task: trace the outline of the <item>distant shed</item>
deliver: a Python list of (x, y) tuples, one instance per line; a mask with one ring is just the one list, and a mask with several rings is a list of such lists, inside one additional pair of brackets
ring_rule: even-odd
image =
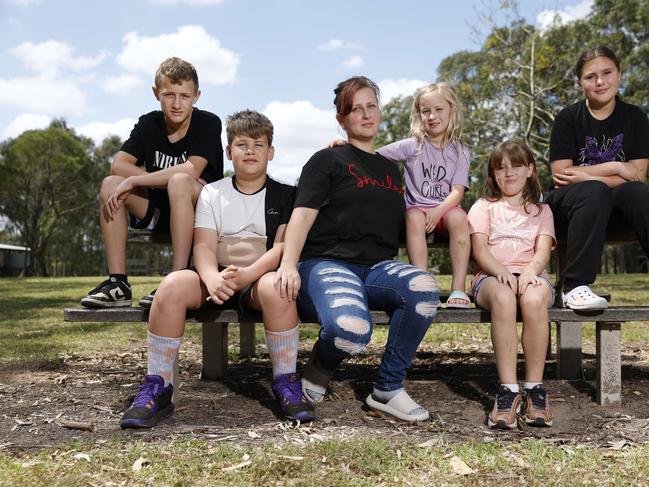
[(0, 276), (18, 276), (22, 272), (23, 268), (30, 264), (30, 248), (26, 247), (0, 243)]

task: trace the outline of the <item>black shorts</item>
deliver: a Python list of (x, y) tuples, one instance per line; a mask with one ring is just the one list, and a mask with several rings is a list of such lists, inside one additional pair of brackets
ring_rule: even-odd
[[(222, 304), (218, 304), (211, 301), (207, 301), (201, 306), (200, 310), (219, 309), (229, 309), (237, 311), (241, 321), (249, 321), (259, 323), (263, 322), (261, 311), (253, 308), (247, 304), (247, 298), (251, 292), (252, 284), (251, 284), (238, 291), (235, 292), (233, 296)], [(196, 272), (195, 267), (191, 266), (186, 269)]]
[(139, 219), (130, 213), (130, 226), (134, 229), (139, 229), (168, 234), (170, 231), (170, 207), (167, 189), (149, 189), (149, 203), (146, 214), (143, 219)]

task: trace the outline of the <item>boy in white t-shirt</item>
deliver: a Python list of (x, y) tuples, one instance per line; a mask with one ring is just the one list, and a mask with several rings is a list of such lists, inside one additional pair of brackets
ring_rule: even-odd
[(148, 372), (131, 407), (124, 414), (120, 422), (122, 428), (149, 428), (173, 413), (171, 376), (174, 361), (177, 356), (184, 330), (187, 311), (206, 305), (238, 309), (243, 314), (261, 315), (266, 329), (266, 339), (273, 368), (273, 392), (278, 401), (281, 414), (290, 419), (308, 421), (315, 419), (314, 406), (302, 395), (300, 378), (295, 374), (299, 334), (295, 302), (282, 298), (274, 286), (274, 272), (281, 258), (285, 229), (292, 210), (295, 188), (275, 181), (266, 174), (268, 162), (275, 155), (272, 143), (273, 127), (269, 119), (259, 113), (247, 110), (229, 116), (227, 127), (228, 144), (225, 155), (233, 162), (235, 176), (217, 181), (204, 187), (196, 204), (193, 257), (196, 269), (187, 269), (175, 272), (166, 277), (157, 291), (149, 319), (148, 348)]

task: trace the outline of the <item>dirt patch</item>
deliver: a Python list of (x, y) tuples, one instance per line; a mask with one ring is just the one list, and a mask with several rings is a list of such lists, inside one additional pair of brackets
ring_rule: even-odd
[[(279, 419), (270, 389), (271, 367), (263, 346), (258, 347), (260, 358), (231, 363), (228, 378), (222, 382), (200, 381), (200, 346), (187, 340), (181, 353), (181, 381), (175, 414), (152, 430), (120, 430), (118, 420), (130, 403), (145, 372), (145, 350), (139, 347), (115, 355), (63, 357), (58, 361), (24, 363), (0, 369), (0, 448), (16, 452), (57, 446), (70, 441), (103, 442), (113, 438), (122, 440), (195, 437), (240, 443), (269, 441), (312, 442), (334, 437), (376, 436), (425, 441), (463, 442), (469, 439), (515, 441), (530, 437), (540, 438), (551, 443), (582, 443), (612, 447), (649, 442), (649, 363), (645, 354), (633, 349), (623, 350), (623, 404), (619, 407), (603, 408), (596, 404), (594, 398), (594, 356), (585, 354), (585, 381), (546, 380), (546, 387), (551, 394), (555, 423), (552, 428), (525, 428), (509, 432), (492, 431), (485, 426), (486, 415), (493, 405), (493, 393), (497, 381), (490, 351), (486, 349), (457, 350), (423, 349), (418, 354), (406, 387), (412, 396), (431, 412), (431, 420), (415, 426), (370, 416), (363, 408), (363, 400), (370, 391), (380, 358), (381, 348), (372, 348), (364, 357), (346, 362), (337, 373), (327, 400), (317, 407), (319, 422), (297, 427)], [(92, 424), (93, 432), (62, 428), (60, 419)], [(548, 362), (546, 377), (556, 376), (555, 362)], [(306, 347), (300, 351), (300, 368), (305, 364), (308, 352)]]

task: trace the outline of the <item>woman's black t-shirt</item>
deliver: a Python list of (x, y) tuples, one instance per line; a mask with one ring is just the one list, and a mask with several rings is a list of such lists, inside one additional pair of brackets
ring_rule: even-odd
[(295, 207), (318, 209), (319, 213), (307, 237), (301, 256), (302, 260), (310, 258), (329, 258), (357, 264), (370, 265), (394, 257), (398, 250), (400, 233), (403, 222), (405, 207), (401, 177), (395, 164), (381, 155), (368, 153), (350, 144), (344, 146), (322, 150), (313, 155), (303, 168), (298, 185)]

